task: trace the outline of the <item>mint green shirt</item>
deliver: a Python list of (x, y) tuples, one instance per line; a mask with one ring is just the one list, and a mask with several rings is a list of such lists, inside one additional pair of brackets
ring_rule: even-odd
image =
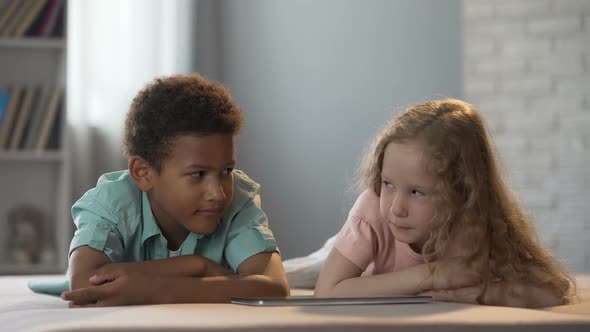
[[(168, 258), (167, 242), (154, 218), (147, 195), (139, 189), (130, 176), (129, 170), (106, 173), (100, 177), (96, 187), (86, 192), (72, 207), (72, 216), (77, 229), (71, 242), (69, 251), (70, 255), (76, 248), (86, 245), (96, 250), (104, 252), (113, 262), (133, 262)], [(227, 264), (235, 272), (241, 263), (248, 258), (259, 253), (278, 251), (275, 239), (269, 228), (266, 215), (254, 202), (254, 198), (259, 192), (260, 186), (241, 171), (234, 170), (234, 194), (231, 204), (226, 210), (217, 228), (212, 234), (206, 235), (190, 233), (182, 245), (180, 255), (201, 255), (219, 264)], [(64, 286), (50, 285), (28, 284), (32, 290), (45, 293), (58, 294), (66, 290)]]

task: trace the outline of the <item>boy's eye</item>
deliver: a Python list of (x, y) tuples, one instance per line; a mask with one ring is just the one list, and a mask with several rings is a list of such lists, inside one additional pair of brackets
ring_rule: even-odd
[(227, 168), (225, 169), (224, 169), (222, 173), (225, 175), (229, 175), (233, 172), (233, 168)]
[(205, 172), (203, 171), (200, 171), (196, 172), (189, 174), (194, 178), (202, 178), (205, 174)]
[(393, 188), (393, 186), (390, 182), (386, 181), (382, 181), (382, 184), (387, 188)]
[(415, 189), (411, 191), (412, 194), (418, 196), (425, 196), (425, 193), (421, 192), (422, 191), (416, 190)]

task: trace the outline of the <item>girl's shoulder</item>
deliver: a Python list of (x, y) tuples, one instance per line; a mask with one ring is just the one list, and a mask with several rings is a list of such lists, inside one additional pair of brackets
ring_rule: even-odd
[(349, 215), (349, 219), (359, 219), (372, 224), (380, 221), (381, 217), (380, 209), (379, 196), (371, 190), (367, 189), (360, 194), (350, 211)]

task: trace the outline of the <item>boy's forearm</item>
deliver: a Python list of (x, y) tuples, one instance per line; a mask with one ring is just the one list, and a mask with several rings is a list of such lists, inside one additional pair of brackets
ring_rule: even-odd
[(68, 272), (70, 281), (70, 289), (73, 290), (87, 287), (91, 285), (89, 279), (91, 277), (95, 274), (97, 270), (103, 266), (110, 264), (111, 262), (110, 258), (104, 253), (93, 249), (87, 246), (83, 246), (74, 250), (70, 256)]
[(185, 255), (176, 257), (163, 259), (131, 263), (124, 263), (127, 264), (136, 265), (137, 268), (143, 273), (151, 274), (159, 276), (172, 277), (201, 277), (225, 275), (231, 273), (220, 265), (202, 256), (196, 255)]
[(208, 277), (202, 278), (178, 277), (163, 278), (162, 282), (166, 283), (165, 287), (159, 287), (155, 294), (156, 298), (155, 303), (226, 303), (230, 302), (231, 298), (281, 298), (289, 295), (289, 288), (286, 280), (273, 279), (265, 275), (229, 275), (227, 276)]
[(432, 289), (432, 278), (429, 270), (427, 264), (421, 264), (404, 270), (382, 274), (346, 279), (331, 287), (324, 292), (316, 292), (316, 296), (327, 297), (381, 296), (410, 295), (414, 295)]

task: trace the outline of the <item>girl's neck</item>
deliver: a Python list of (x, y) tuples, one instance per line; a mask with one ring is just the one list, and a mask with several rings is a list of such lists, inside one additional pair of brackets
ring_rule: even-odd
[(410, 248), (415, 252), (419, 254), (422, 254), (422, 248), (423, 246), (416, 243), (411, 243), (413, 244), (409, 244)]

